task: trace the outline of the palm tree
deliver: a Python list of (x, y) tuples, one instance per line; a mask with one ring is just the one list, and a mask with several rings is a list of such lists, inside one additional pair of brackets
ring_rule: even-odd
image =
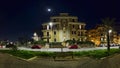
[(115, 23), (115, 19), (113, 19), (115, 18), (111, 19), (108, 17), (109, 18), (102, 19), (102, 22), (106, 30), (107, 34), (107, 47), (108, 53), (109, 55), (110, 47), (110, 43), (109, 32), (112, 28), (113, 31), (112, 24)]

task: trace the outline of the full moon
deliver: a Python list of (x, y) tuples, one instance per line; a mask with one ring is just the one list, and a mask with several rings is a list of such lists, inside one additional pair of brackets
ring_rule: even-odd
[(52, 10), (49, 8), (46, 10), (49, 12)]

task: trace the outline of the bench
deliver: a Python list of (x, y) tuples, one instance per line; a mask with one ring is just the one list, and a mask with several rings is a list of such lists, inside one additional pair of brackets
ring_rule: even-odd
[(60, 57), (63, 58), (70, 56), (73, 60), (73, 57), (74, 59), (73, 52), (54, 52), (53, 60), (54, 59), (55, 61), (57, 57), (60, 58)]

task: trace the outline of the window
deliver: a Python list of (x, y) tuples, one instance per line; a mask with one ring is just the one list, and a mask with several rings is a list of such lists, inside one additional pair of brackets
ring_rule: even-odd
[(54, 31), (54, 35), (56, 35), (56, 31)]
[(73, 38), (73, 41), (75, 41), (75, 38)]
[(84, 25), (81, 25), (81, 29), (84, 29)]
[(57, 25), (54, 25), (54, 28), (57, 29)]
[(53, 22), (57, 22), (57, 19), (53, 19)]
[(79, 29), (81, 29), (81, 25), (79, 25)]
[(100, 35), (103, 36), (103, 34)]
[(45, 31), (47, 29), (47, 25), (44, 25), (43, 28)]
[(75, 22), (75, 19), (72, 19), (72, 22)]
[(72, 34), (74, 34), (74, 31), (72, 31)]
[(64, 33), (66, 32), (64, 31), (63, 31)]
[(74, 34), (76, 34), (76, 31), (74, 31)]
[(78, 36), (80, 36), (80, 32), (78, 30)]
[(101, 41), (103, 41), (103, 38), (101, 38)]
[(83, 32), (81, 32), (81, 36), (84, 36)]
[(47, 32), (47, 36), (49, 36), (49, 32)]
[(73, 27), (74, 29), (74, 24)]
[(49, 39), (47, 37), (47, 41), (49, 44)]
[(55, 37), (54, 42), (56, 42), (56, 38)]
[(47, 25), (47, 30), (49, 30), (49, 25)]
[(79, 29), (79, 25), (77, 25), (77, 29)]

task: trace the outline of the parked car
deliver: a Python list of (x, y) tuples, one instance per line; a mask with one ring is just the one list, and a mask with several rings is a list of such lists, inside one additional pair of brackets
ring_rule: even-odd
[(30, 48), (35, 49), (41, 49), (42, 48), (41, 45), (34, 45)]
[(7, 43), (6, 48), (11, 48), (16, 45), (13, 44), (8, 44)]
[(72, 45), (68, 48), (71, 49), (78, 49), (78, 45)]

